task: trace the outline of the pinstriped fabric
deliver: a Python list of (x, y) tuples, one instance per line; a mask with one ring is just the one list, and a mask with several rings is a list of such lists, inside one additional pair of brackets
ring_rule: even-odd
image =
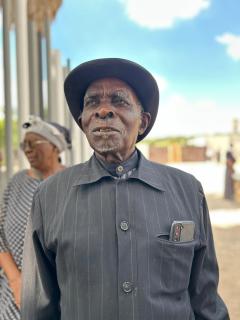
[[(90, 320), (91, 318), (91, 304), (90, 287), (90, 258), (89, 260), (90, 254), (90, 215), (88, 215), (88, 221), (87, 228), (88, 226), (87, 235), (87, 260), (88, 258), (87, 267), (87, 278), (88, 284), (87, 282), (88, 291), (87, 289), (88, 297), (88, 319)], [(89, 193), (87, 197), (88, 200), (87, 211), (89, 211)]]
[[(0, 252), (10, 252), (12, 255), (19, 269), (21, 270), (22, 264), (22, 259), (23, 245), (26, 226), (31, 207), (33, 195), (40, 182), (28, 176), (26, 169), (16, 174), (9, 183), (5, 191), (0, 211)], [(8, 284), (8, 280), (3, 273), (0, 277), (0, 320), (13, 320), (20, 319), (19, 311), (15, 304), (12, 292)]]
[[(149, 224), (149, 220), (146, 211), (146, 204), (144, 200), (144, 192), (142, 188), (141, 189), (141, 196), (143, 209), (144, 221), (145, 219), (146, 232), (147, 238), (146, 236), (147, 248), (146, 256), (147, 260), (147, 272), (146, 276), (148, 280), (147, 283), (147, 287), (146, 289), (149, 296), (151, 295), (151, 284), (150, 265), (150, 241)], [(150, 306), (149, 315), (151, 319), (152, 320), (153, 318), (153, 313), (152, 302), (151, 299), (149, 304)]]
[[(133, 250), (134, 252), (133, 243), (133, 234), (132, 229), (131, 227), (129, 231), (130, 245), (130, 262), (131, 278), (131, 282), (134, 283), (134, 266), (133, 262), (134, 258), (134, 255)], [(132, 216), (133, 212), (131, 212), (130, 201), (131, 194), (129, 190), (129, 185), (127, 185), (127, 196), (128, 214), (128, 221), (134, 225), (134, 224), (132, 220)], [(133, 294), (132, 297), (132, 317), (134, 320), (136, 315), (135, 308), (136, 308), (135, 304), (135, 300)], [(128, 177), (130, 177), (132, 173), (130, 175), (130, 172)], [(134, 172), (133, 170), (132, 172)]]
[[(74, 264), (75, 266), (75, 270), (73, 270), (73, 273), (77, 275), (78, 275), (77, 262), (76, 260), (78, 259), (76, 254), (77, 248), (77, 240), (78, 242), (77, 235), (78, 231), (76, 227), (75, 229), (74, 235), (73, 252), (73, 258), (75, 262)], [(79, 192), (77, 190), (76, 205), (75, 209), (74, 224), (73, 224), (74, 226), (78, 225), (77, 221), (78, 215), (79, 197), (78, 199)], [(79, 293), (79, 286), (77, 286), (76, 289), (76, 296), (78, 302), (80, 300)], [(79, 310), (77, 307), (76, 313), (74, 316), (74, 318), (78, 319), (79, 317)], [(78, 276), (77, 279), (78, 281)]]
[(101, 224), (100, 226), (101, 230), (100, 246), (101, 262), (101, 276), (100, 280), (101, 284), (101, 291), (100, 310), (100, 319), (102, 320), (104, 319), (103, 308), (104, 289), (104, 275), (103, 277), (104, 270), (103, 255), (104, 245), (104, 241), (103, 237), (104, 233), (104, 225), (103, 212), (104, 208), (103, 207), (103, 202), (102, 195), (103, 189), (101, 185), (100, 190), (100, 206)]
[[(43, 183), (36, 194), (35, 205), (32, 215), (33, 230), (28, 231), (36, 236), (33, 241), (37, 258), (37, 274), (41, 275), (34, 280), (42, 282), (41, 303), (34, 299), (34, 286), (28, 288), (28, 299), (23, 300), (22, 312), (24, 320), (48, 320), (53, 319), (70, 320), (192, 320), (196, 319), (221, 320), (228, 320), (226, 308), (217, 293), (217, 265), (206, 206), (202, 207), (203, 195), (200, 184), (191, 176), (178, 170), (149, 162), (140, 155), (139, 166), (119, 178), (114, 177), (93, 157), (86, 163), (68, 169)], [(194, 240), (186, 243), (175, 243), (167, 240), (173, 220), (193, 220), (196, 225)], [(24, 267), (24, 272), (28, 275), (34, 274), (30, 264)], [(51, 288), (46, 284), (52, 279)], [(60, 300), (55, 298), (60, 292)], [(209, 309), (209, 304), (215, 307)]]
[[(70, 188), (70, 184), (71, 176), (68, 176), (66, 180), (66, 191), (64, 195), (64, 202), (63, 200), (64, 206), (67, 201), (67, 199), (69, 192)], [(66, 219), (65, 215), (62, 215), (61, 218), (62, 223), (61, 227), (61, 231), (62, 230), (64, 229), (65, 225), (65, 217)], [(67, 299), (69, 305), (71, 302), (71, 298), (70, 291), (71, 290), (67, 289), (68, 294), (66, 299)], [(64, 232), (62, 231), (61, 236), (61, 241), (63, 241), (64, 236)], [(65, 305), (63, 305), (60, 307), (64, 309)], [(64, 210), (63, 211), (64, 213)]]

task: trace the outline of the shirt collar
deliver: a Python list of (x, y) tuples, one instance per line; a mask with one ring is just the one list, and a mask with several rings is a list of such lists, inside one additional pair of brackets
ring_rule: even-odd
[(100, 163), (111, 175), (116, 177), (120, 177), (130, 171), (136, 168), (138, 163), (138, 154), (137, 150), (135, 150), (129, 159), (119, 164), (113, 163), (108, 163), (100, 159), (95, 155), (96, 158)]
[[(128, 179), (136, 179), (141, 181), (158, 190), (165, 191), (167, 187), (167, 183), (166, 179), (165, 170), (162, 170), (163, 166), (154, 163), (148, 160), (143, 156), (141, 152), (137, 150), (139, 159), (138, 161), (137, 168)], [(89, 184), (94, 183), (104, 178), (113, 178), (111, 174), (105, 169), (101, 163), (97, 160), (95, 154), (85, 163), (80, 165), (81, 170), (79, 170), (79, 175), (74, 182), (73, 185), (74, 186)]]
[(139, 153), (139, 161), (138, 168), (133, 173), (130, 177), (130, 179), (136, 179), (140, 180), (145, 183), (154, 188), (162, 191), (166, 191), (167, 187), (167, 182), (166, 173), (164, 169), (163, 170), (164, 166), (150, 161), (145, 158), (142, 153), (138, 151)]

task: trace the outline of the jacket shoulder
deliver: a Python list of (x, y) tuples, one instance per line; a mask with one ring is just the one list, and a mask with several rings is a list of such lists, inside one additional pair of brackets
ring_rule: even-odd
[(60, 172), (52, 176), (51, 176), (39, 184), (38, 191), (40, 193), (47, 188), (49, 189), (55, 188), (57, 185), (70, 186), (74, 183), (79, 176), (84, 175), (85, 175), (88, 169), (88, 160), (87, 162), (79, 164), (66, 168)]
[(165, 177), (165, 180), (169, 182), (167, 183), (171, 183), (171, 182), (183, 185), (190, 185), (198, 190), (202, 190), (201, 184), (192, 174), (179, 169), (171, 166), (154, 162), (148, 160), (149, 163), (153, 170), (157, 173), (162, 177)]

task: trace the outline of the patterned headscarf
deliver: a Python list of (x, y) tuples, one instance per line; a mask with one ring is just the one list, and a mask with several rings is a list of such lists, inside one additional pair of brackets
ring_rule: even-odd
[(60, 152), (71, 148), (71, 142), (70, 133), (68, 129), (56, 123), (43, 121), (40, 117), (32, 115), (31, 116), (30, 114), (29, 121), (24, 123), (22, 126), (25, 134), (30, 132), (35, 133), (40, 135), (56, 146)]

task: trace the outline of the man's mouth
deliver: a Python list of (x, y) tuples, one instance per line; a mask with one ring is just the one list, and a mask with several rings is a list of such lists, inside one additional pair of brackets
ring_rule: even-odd
[(106, 133), (117, 132), (121, 132), (117, 129), (112, 127), (96, 127), (98, 128), (94, 128), (92, 131), (95, 133)]

